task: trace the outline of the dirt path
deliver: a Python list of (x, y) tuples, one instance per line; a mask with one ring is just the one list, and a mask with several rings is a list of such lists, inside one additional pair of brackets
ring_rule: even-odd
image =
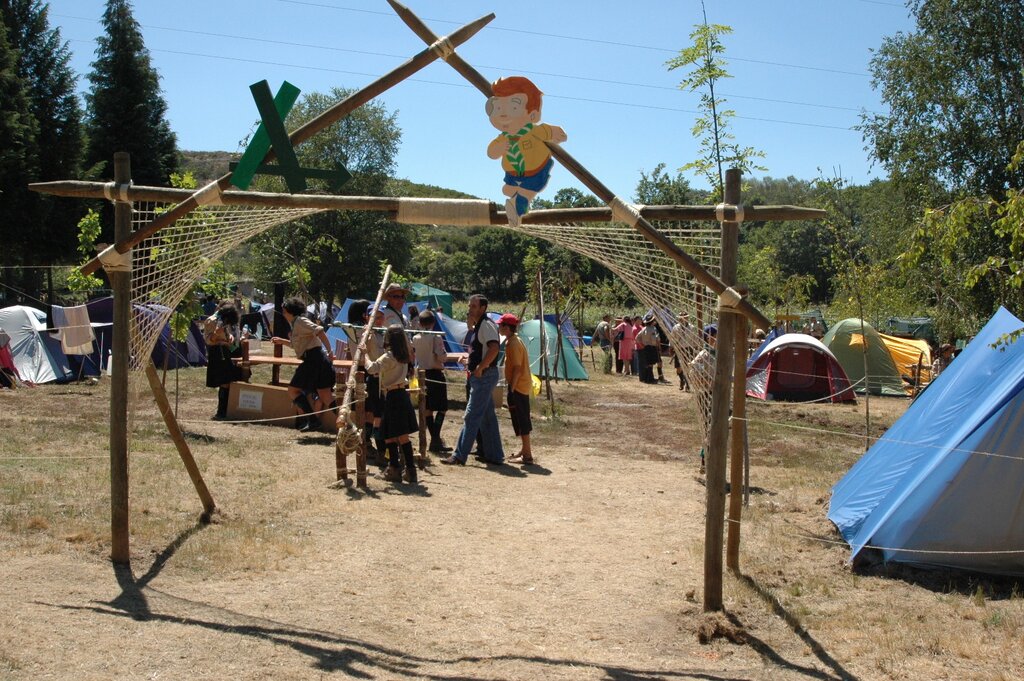
[[(372, 479), (369, 491), (330, 489), (331, 451), (326, 443), (299, 447), (293, 431), (215, 423), (192, 428), (211, 434), (213, 443), (195, 447), (223, 515), (213, 526), (194, 525), (198, 502), (186, 495), (176, 509), (152, 508), (133, 478), (133, 523), (167, 511), (174, 530), (150, 547), (133, 539), (133, 574), (112, 570), (104, 546), (34, 544), (6, 536), (0, 568), (0, 677), (16, 679), (209, 678), (301, 679), (349, 676), (368, 679), (734, 679), (837, 678), (838, 665), (765, 608), (732, 613), (756, 644), (739, 645), (720, 639), (702, 646), (694, 636), (701, 613), (704, 488), (695, 475), (698, 439), (686, 397), (672, 386), (642, 386), (631, 379), (598, 376), (590, 382), (556, 387), (570, 414), (558, 424), (542, 424), (534, 439), (540, 466), (488, 468), (474, 462), (465, 467), (432, 466), (422, 474), (420, 488), (397, 488)], [(239, 429), (255, 432), (260, 443), (226, 459), (215, 443), (238, 436)], [(501, 417), (506, 447), (515, 447), (506, 416)], [(459, 421), (454, 412), (447, 426), (452, 441)], [(205, 403), (189, 408), (198, 420), (208, 409)], [(218, 554), (218, 546), (230, 546), (233, 555)]]

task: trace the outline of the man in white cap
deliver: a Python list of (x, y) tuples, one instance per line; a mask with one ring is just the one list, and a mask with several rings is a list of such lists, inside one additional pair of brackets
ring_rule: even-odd
[(386, 289), (382, 301), (385, 305), (382, 309), (384, 317), (384, 328), (396, 323), (404, 328), (409, 328), (409, 323), (404, 315), (403, 310), (409, 290), (396, 283), (390, 283)]

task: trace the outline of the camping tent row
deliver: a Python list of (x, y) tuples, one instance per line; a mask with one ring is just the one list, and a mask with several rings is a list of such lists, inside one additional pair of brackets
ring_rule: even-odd
[[(85, 376), (99, 376), (103, 363), (103, 356), (109, 352), (112, 339), (113, 299), (108, 297), (87, 302), (86, 306), (93, 339), (84, 349), (84, 354), (70, 354), (62, 344), (60, 330), (47, 327), (47, 314), (36, 308), (21, 305), (0, 309), (0, 325), (10, 337), (9, 350), (19, 378), (23, 381), (35, 384), (66, 381)], [(170, 327), (165, 323), (160, 340), (153, 349), (152, 358), (157, 366), (171, 368), (205, 364), (205, 345), (198, 327), (193, 325), (189, 336), (185, 342), (172, 341)], [(135, 305), (135, 315), (153, 315), (166, 313), (166, 308), (152, 304), (147, 306)]]
[(844, 402), (854, 400), (853, 392), (905, 397), (914, 384), (923, 385), (930, 381), (931, 349), (925, 340), (902, 338), (879, 333), (869, 323), (856, 319), (846, 319), (832, 326), (820, 342), (807, 334), (771, 332), (747, 362), (747, 395), (760, 399), (813, 400)]
[(851, 547), (851, 562), (875, 555), (883, 560), (1009, 575), (1024, 575), (1024, 453), (1020, 444), (1024, 437), (1024, 341), (1005, 342), (1004, 335), (1022, 329), (1024, 323), (1002, 307), (960, 355), (921, 394), (894, 425), (879, 439), (833, 488), (828, 516)]

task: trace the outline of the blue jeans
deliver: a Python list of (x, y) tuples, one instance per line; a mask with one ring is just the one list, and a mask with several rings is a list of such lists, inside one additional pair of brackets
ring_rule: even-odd
[(470, 390), (462, 428), (452, 456), (465, 464), (479, 431), (482, 435), (484, 451), (490, 462), (501, 463), (504, 459), (503, 451), (493, 397), (493, 391), (499, 380), (498, 367), (491, 367), (483, 371), (480, 378), (470, 374), (468, 381)]

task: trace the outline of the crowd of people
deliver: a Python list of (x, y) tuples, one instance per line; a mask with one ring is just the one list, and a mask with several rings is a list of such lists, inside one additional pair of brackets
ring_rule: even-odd
[[(397, 284), (389, 284), (378, 307), (368, 300), (357, 300), (350, 304), (345, 329), (349, 358), (358, 358), (359, 366), (366, 371), (363, 435), (366, 450), (384, 464), (380, 477), (386, 481), (417, 483), (417, 472), (410, 436), (421, 429), (410, 395), (410, 385), (417, 368), (423, 369), (425, 382), (420, 395), (426, 402), (425, 426), (430, 438), (428, 451), (445, 455), (441, 462), (448, 465), (464, 465), (470, 455), (492, 466), (507, 462), (531, 465), (535, 462), (530, 444), (532, 375), (526, 347), (518, 335), (519, 319), (507, 313), (494, 322), (487, 316), (488, 300), (482, 295), (470, 296), (466, 339), (467, 403), (460, 433), (454, 447), (448, 446), (441, 434), (448, 407), (448, 384), (443, 370), (449, 358), (437, 313), (405, 306), (408, 290)], [(302, 433), (320, 430), (319, 413), (336, 414), (334, 353), (324, 328), (311, 318), (301, 298), (290, 298), (281, 309), (290, 330), (287, 335), (271, 337), (272, 344), (290, 347), (301, 361), (289, 383), (287, 391), (296, 411), (296, 426)], [(218, 388), (218, 405), (214, 420), (226, 420), (230, 383), (248, 379), (238, 361), (245, 332), (239, 328), (239, 313), (235, 302), (225, 302), (214, 308), (202, 326), (208, 349), (207, 386)], [(506, 459), (495, 411), (494, 389), (499, 383), (499, 357), (504, 356), (504, 376), (507, 387), (507, 405), (515, 435), (522, 441), (518, 453)], [(367, 334), (361, 333), (368, 324), (373, 329)]]
[[(643, 316), (626, 316), (613, 318), (610, 314), (605, 314), (595, 328), (592, 340), (604, 351), (603, 364), (603, 373), (627, 376), (636, 376), (640, 382), (648, 384), (669, 384), (664, 372), (665, 358), (671, 359), (678, 381), (680, 391), (690, 391), (690, 386), (682, 364), (693, 364), (704, 344), (700, 343), (701, 335), (692, 327), (687, 313), (680, 313), (666, 336), (653, 313)], [(671, 343), (669, 336), (674, 337), (677, 343)]]

